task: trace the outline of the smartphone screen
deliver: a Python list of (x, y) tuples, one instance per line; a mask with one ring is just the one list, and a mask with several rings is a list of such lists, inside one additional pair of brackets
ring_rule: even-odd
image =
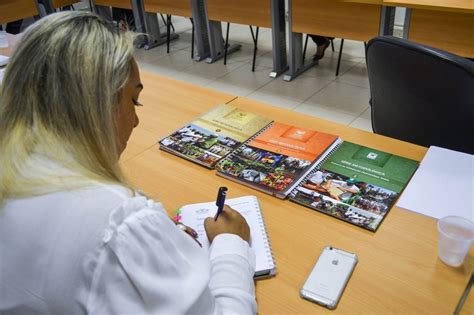
[(342, 250), (327, 246), (323, 251), (300, 292), (302, 297), (332, 309), (335, 308), (350, 277), (357, 262), (357, 255)]

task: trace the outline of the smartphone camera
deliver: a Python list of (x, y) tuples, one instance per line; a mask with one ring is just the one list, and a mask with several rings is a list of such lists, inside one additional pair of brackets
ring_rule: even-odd
[(333, 250), (333, 247), (329, 247), (330, 250)]

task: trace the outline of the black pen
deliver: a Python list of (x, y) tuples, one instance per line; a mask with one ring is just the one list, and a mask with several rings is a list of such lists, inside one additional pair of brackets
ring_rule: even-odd
[(227, 187), (220, 187), (218, 191), (218, 193), (216, 201), (216, 206), (218, 207), (217, 212), (214, 218), (215, 222), (216, 221), (218, 217), (222, 212), (224, 207), (227, 189)]

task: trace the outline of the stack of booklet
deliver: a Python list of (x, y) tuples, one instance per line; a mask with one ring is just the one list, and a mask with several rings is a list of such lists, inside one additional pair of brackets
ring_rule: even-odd
[(228, 105), (220, 105), (213, 110), (161, 140), (160, 145), (161, 149), (217, 170), (217, 175), (221, 176), (282, 199), (289, 196), (290, 200), (324, 213), (370, 230), (375, 231), (408, 182), (418, 166), (419, 162), (342, 140), (338, 136), (273, 121)]

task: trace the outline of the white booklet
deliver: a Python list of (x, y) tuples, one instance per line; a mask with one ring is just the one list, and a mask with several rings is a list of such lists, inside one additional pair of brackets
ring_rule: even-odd
[(452, 215), (460, 216), (468, 219), (474, 222), (474, 155), (463, 153), (434, 146), (431, 146), (422, 161), (419, 167), (398, 201), (397, 206), (409, 210), (433, 217), (438, 219), (445, 216)]
[[(251, 247), (254, 251), (256, 256), (256, 270), (254, 278), (265, 278), (275, 275), (276, 269), (268, 237), (262, 215), (258, 201), (254, 195), (225, 200), (225, 204), (237, 211), (245, 218), (250, 228), (251, 238)], [(194, 229), (198, 234), (198, 239), (204, 249), (208, 250), (210, 246), (204, 227), (204, 220), (209, 217), (214, 217), (217, 211), (217, 207), (213, 201), (208, 203), (202, 203), (183, 206), (180, 210), (180, 214), (181, 218), (180, 222)]]

